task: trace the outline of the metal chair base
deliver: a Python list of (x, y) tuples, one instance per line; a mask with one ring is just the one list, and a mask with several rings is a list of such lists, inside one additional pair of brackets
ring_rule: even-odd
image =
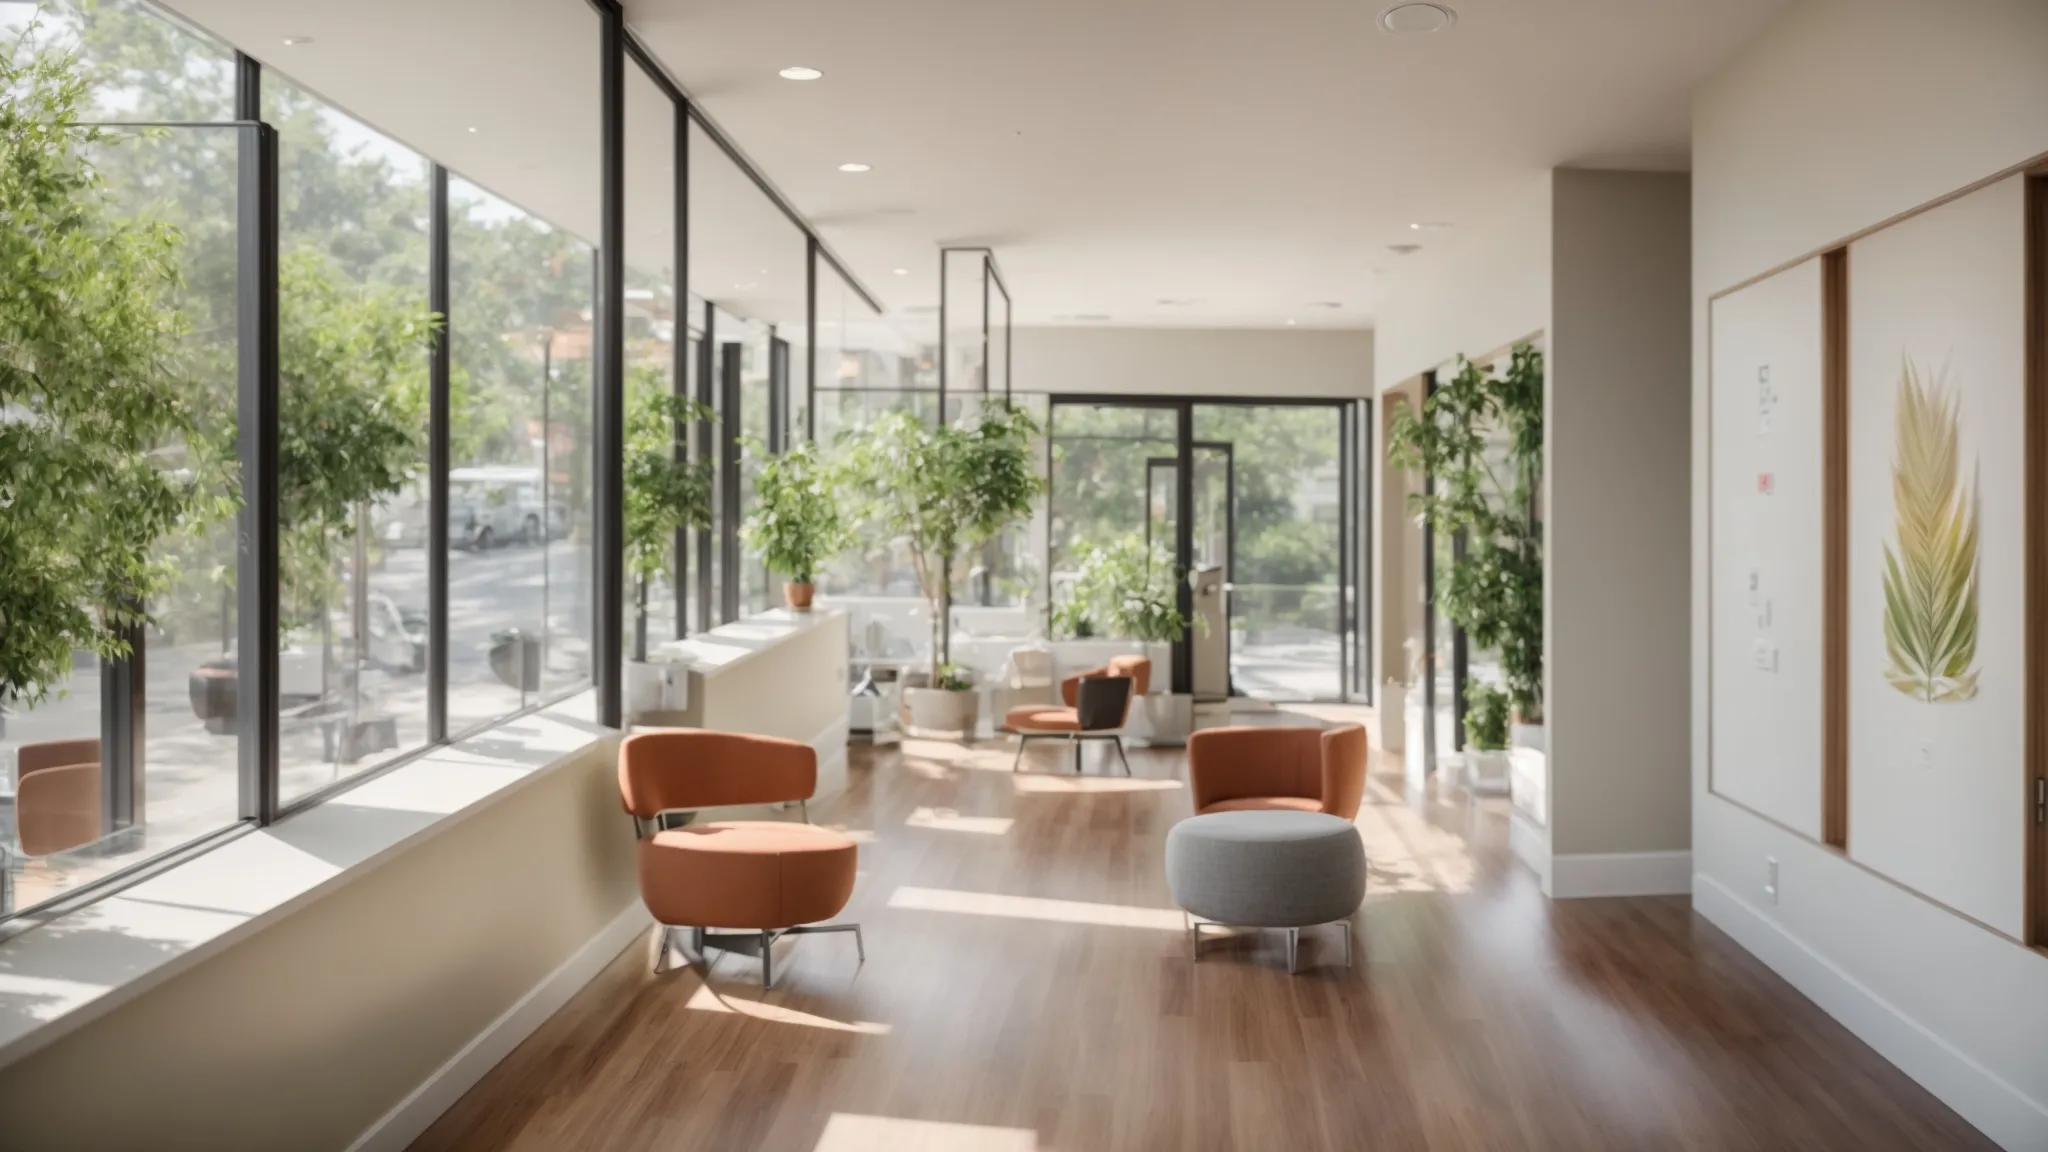
[(690, 949), (702, 960), (708, 947), (731, 953), (759, 957), (762, 964), (762, 986), (764, 990), (772, 988), (774, 976), (772, 949), (776, 941), (785, 936), (849, 932), (854, 934), (858, 959), (864, 964), (865, 958), (864, 940), (859, 923), (802, 925), (781, 929), (743, 932), (712, 932), (703, 927), (660, 925), (659, 951), (653, 971), (658, 975), (668, 970), (672, 933), (686, 929), (690, 934)]
[(1109, 741), (1113, 743), (1126, 775), (1131, 777), (1132, 773), (1119, 731), (1098, 733), (1078, 732), (1018, 732), (1019, 746), (1012, 768), (1013, 772), (1020, 770), (1022, 758), (1029, 743), (1033, 740), (1065, 740), (1072, 746), (1074, 757), (1074, 772), (1080, 774), (1083, 768), (1082, 747), (1086, 741)]
[[(1191, 962), (1198, 962), (1201, 943), (1201, 931), (1206, 926), (1236, 929), (1264, 930), (1258, 925), (1229, 925), (1196, 919), (1184, 914), (1190, 928)], [(1286, 952), (1288, 972), (1295, 975), (1299, 970), (1298, 965), (1299, 942), (1301, 927), (1286, 928), (1287, 936)], [(1346, 918), (1325, 923), (1343, 926), (1342, 936), (1344, 943), (1344, 964), (1347, 968), (1352, 966), (1352, 919)]]

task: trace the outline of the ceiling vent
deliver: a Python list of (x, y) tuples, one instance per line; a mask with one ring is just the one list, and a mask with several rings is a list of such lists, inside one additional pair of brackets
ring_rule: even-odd
[(1421, 250), (1421, 245), (1412, 243), (1398, 243), (1387, 246), (1387, 251), (1399, 256), (1409, 256)]

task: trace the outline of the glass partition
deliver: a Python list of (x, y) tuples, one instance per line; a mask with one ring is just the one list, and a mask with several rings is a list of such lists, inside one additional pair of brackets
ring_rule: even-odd
[(982, 248), (941, 250), (941, 272), (944, 390), (950, 394), (980, 393), (987, 391), (988, 313), (990, 286), (988, 282), (988, 252)]
[(424, 158), (324, 103), (283, 76), (272, 75), (262, 89), (264, 118), (278, 130), (280, 225), (280, 447), (279, 451), (281, 794), (286, 801), (420, 746), (427, 741), (426, 423), (428, 356), (431, 338), (428, 256), (430, 166)]
[[(50, 372), (0, 388), (0, 487), (9, 491), (9, 540), (52, 561), (41, 572), (99, 572), (110, 537), (146, 552), (149, 622), (125, 631), (126, 656), (108, 659), (83, 646), (36, 663), (45, 676), (23, 696), (0, 700), (0, 917), (41, 904), (237, 824), (239, 817), (238, 730), (231, 705), (216, 709), (233, 691), (235, 516), (241, 480), (234, 450), (239, 284), (235, 259), (242, 154), (257, 147), (253, 128), (189, 125), (144, 131), (122, 128), (15, 140), (11, 146), (79, 179), (44, 220), (30, 219), (21, 200), (6, 229), (10, 266), (34, 243), (41, 276), (68, 295), (95, 301), (90, 314), (65, 331), (0, 321), (0, 341), (27, 354), (82, 365), (78, 373)], [(45, 5), (37, 32), (25, 33), (29, 8), (0, 7), (0, 30), (15, 68), (45, 53), (71, 53), (86, 84), (73, 119), (232, 120), (232, 54), (223, 46), (137, 4)], [(17, 565), (0, 596), (0, 618), (48, 620), (45, 594), (65, 595)], [(0, 95), (0, 105), (30, 121), (56, 118), (51, 90), (24, 83)], [(91, 238), (84, 248), (56, 243), (74, 231)], [(75, 811), (68, 798), (89, 794), (91, 809)], [(94, 611), (91, 594), (81, 589), (77, 609)]]

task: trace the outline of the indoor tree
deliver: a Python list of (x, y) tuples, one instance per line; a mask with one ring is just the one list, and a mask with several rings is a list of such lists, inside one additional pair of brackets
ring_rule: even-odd
[(1543, 354), (1528, 344), (1517, 344), (1504, 374), (1482, 369), (1461, 356), (1456, 373), (1427, 396), (1420, 412), (1400, 409), (1389, 427), (1389, 459), (1397, 465), (1420, 470), (1433, 480), (1428, 491), (1410, 496), (1410, 509), (1433, 529), (1437, 550), (1437, 603), (1478, 649), (1499, 651), (1508, 696), (1521, 717), (1532, 723), (1541, 719), (1543, 670), (1543, 560), (1539, 509), (1543, 459)]
[(822, 564), (844, 546), (848, 538), (846, 520), (841, 510), (841, 497), (832, 484), (830, 463), (811, 441), (803, 441), (780, 455), (766, 454), (758, 443), (749, 443), (748, 452), (760, 460), (754, 480), (756, 507), (741, 529), (769, 570), (782, 573), (793, 587), (789, 605), (794, 608), (809, 608), (810, 589)]
[(633, 660), (647, 660), (647, 609), (650, 583), (664, 574), (674, 577), (675, 535), (681, 529), (704, 529), (711, 525), (711, 461), (688, 462), (681, 437), (688, 425), (713, 418), (708, 408), (672, 393), (661, 370), (645, 365), (633, 368), (628, 381), (623, 517), (626, 563), (634, 584)]
[(25, 35), (0, 45), (0, 263), (0, 701), (38, 702), (70, 674), (74, 650), (85, 647), (110, 660), (128, 654), (132, 630), (148, 620), (147, 603), (170, 577), (155, 543), (204, 502), (185, 478), (164, 466), (156, 451), (194, 428), (183, 360), (184, 319), (172, 305), (180, 284), (177, 230), (157, 220), (121, 213), (86, 151), (113, 143), (111, 135), (79, 124), (86, 88), (69, 55), (41, 50)]
[(952, 573), (964, 552), (994, 538), (1013, 522), (1026, 517), (1042, 486), (1031, 459), (1030, 441), (1040, 430), (1028, 412), (1003, 402), (991, 401), (975, 416), (952, 425), (926, 423), (908, 412), (892, 411), (845, 437), (834, 483), (856, 510), (856, 518), (880, 534), (903, 539), (910, 554), (914, 573), (931, 612), (932, 642), (929, 683), (935, 686), (959, 685), (960, 677), (948, 668)]

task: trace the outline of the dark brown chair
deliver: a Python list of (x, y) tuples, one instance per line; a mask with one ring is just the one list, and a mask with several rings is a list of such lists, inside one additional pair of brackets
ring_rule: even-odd
[[(816, 789), (816, 752), (807, 744), (778, 738), (696, 730), (672, 730), (631, 735), (620, 746), (619, 777), (623, 804), (635, 821), (640, 884), (645, 905), (662, 928), (657, 973), (665, 969), (673, 928), (688, 928), (699, 955), (706, 945), (761, 958), (763, 988), (773, 983), (772, 946), (781, 936), (823, 932), (853, 932), (860, 957), (865, 958), (859, 924), (819, 924), (842, 911), (852, 895), (858, 867), (858, 845), (847, 836), (803, 822), (739, 821), (675, 824), (670, 815), (703, 808), (807, 801)], [(745, 931), (708, 932), (709, 927)]]
[(101, 783), (101, 741), (91, 738), (26, 744), (18, 750), (15, 806), (18, 842), (24, 855), (40, 856), (80, 847), (99, 839), (102, 834)]
[(1061, 687), (1067, 706), (1059, 708), (1030, 705), (1015, 707), (1006, 715), (1005, 726), (1020, 737), (1018, 752), (1012, 770), (1017, 771), (1029, 742), (1034, 739), (1065, 739), (1073, 746), (1075, 772), (1081, 772), (1083, 743), (1090, 740), (1112, 740), (1127, 775), (1132, 774), (1121, 740), (1121, 730), (1128, 722), (1131, 702), (1149, 689), (1151, 661), (1143, 656), (1124, 656), (1113, 659), (1107, 666), (1082, 672), (1063, 681)]

